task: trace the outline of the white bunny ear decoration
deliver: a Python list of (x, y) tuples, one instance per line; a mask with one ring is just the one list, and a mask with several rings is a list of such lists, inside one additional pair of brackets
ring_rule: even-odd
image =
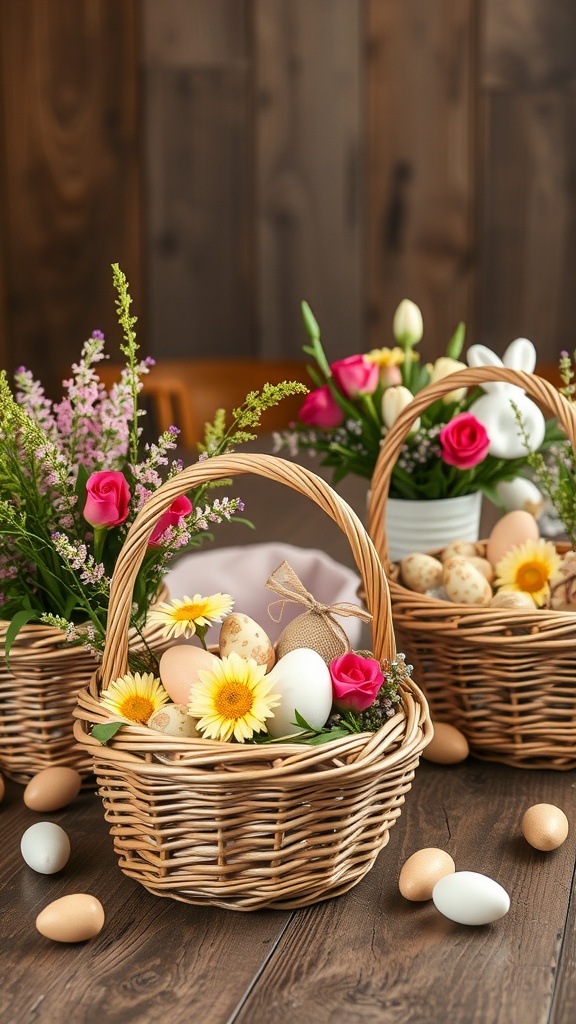
[[(505, 367), (503, 361), (490, 349), (483, 345), (475, 344), (468, 349), (466, 358), (470, 368), (482, 368), (486, 366), (496, 366), (501, 368)], [(485, 382), (480, 386), (488, 393), (497, 393), (502, 394), (508, 387), (506, 384), (498, 382)]]

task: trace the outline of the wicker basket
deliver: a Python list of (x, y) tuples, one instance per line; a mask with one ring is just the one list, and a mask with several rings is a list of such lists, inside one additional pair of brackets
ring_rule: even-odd
[(389, 563), (386, 535), (385, 512), (391, 474), (404, 440), (413, 422), (431, 403), (457, 387), (470, 387), (493, 380), (518, 385), (548, 413), (557, 417), (573, 447), (576, 442), (576, 415), (570, 403), (548, 382), (532, 374), (495, 367), (462, 370), (421, 390), (397, 420), (383, 444), (372, 482), (368, 529), (388, 574), (397, 644), (406, 654), (427, 697), (433, 720), (452, 723), (466, 735), (474, 756), (525, 768), (571, 769), (576, 766), (576, 614), (542, 609), (533, 611), (472, 607), (439, 600), (410, 591), (399, 582), (397, 568)]
[(4, 643), (9, 622), (0, 622), (0, 770), (13, 780), (25, 784), (39, 771), (47, 767), (62, 766), (76, 768), (85, 778), (91, 774), (91, 765), (85, 751), (76, 742), (73, 731), (74, 721), (73, 715), (79, 689), (86, 686), (95, 668), (95, 659), (83, 649), (69, 645), (59, 629), (30, 623), (22, 628), (11, 647), (9, 668), (6, 663)]
[[(279, 482), (311, 498), (345, 531), (364, 582), (373, 619), (373, 652), (391, 658), (395, 652), (387, 584), (376, 552), (358, 518), (327, 484), (309, 471), (273, 456), (230, 454), (198, 463), (161, 487), (147, 502), (129, 533), (117, 564), (110, 601), (108, 638), (102, 668), (80, 696), (75, 733), (91, 755), (121, 869), (152, 893), (194, 904), (204, 904), (245, 911), (268, 907), (293, 909), (346, 892), (365, 875), (386, 843), (412, 781), (421, 751), (432, 735), (426, 702), (417, 686), (410, 682), (403, 689), (400, 710), (375, 734), (357, 734), (318, 746), (282, 743), (272, 745), (236, 744), (164, 736), (145, 727), (125, 725), (105, 747), (90, 736), (90, 725), (111, 720), (98, 701), (99, 690), (127, 669), (126, 627), (133, 583), (154, 523), (178, 494), (203, 482), (250, 472)], [(214, 590), (225, 588), (225, 580), (214, 580)]]

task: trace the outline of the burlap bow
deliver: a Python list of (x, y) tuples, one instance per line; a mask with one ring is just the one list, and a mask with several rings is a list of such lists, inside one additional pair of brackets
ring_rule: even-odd
[[(320, 603), (306, 589), (297, 575), (288, 562), (284, 561), (270, 576), (265, 586), (281, 596), (281, 600), (272, 602), (268, 607), (268, 613), (275, 622), (281, 621), (284, 605), (287, 601), (304, 605), (308, 611), (318, 613), (340, 641), (344, 643), (346, 649), (350, 651), (350, 644), (345, 631), (334, 615), (357, 617), (367, 622), (372, 621), (372, 614), (358, 606), (347, 602), (340, 602), (330, 605)], [(277, 618), (272, 610), (276, 605), (280, 606)]]

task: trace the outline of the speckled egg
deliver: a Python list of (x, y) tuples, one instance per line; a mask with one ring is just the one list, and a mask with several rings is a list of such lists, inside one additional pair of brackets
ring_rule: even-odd
[(469, 557), (466, 560), (485, 576), (489, 583), (492, 583), (495, 577), (495, 570), (491, 563), (484, 557), (478, 555)]
[(189, 715), (187, 705), (168, 703), (153, 713), (148, 722), (148, 727), (166, 735), (184, 737), (199, 736), (196, 730), (196, 719)]
[(506, 609), (535, 609), (535, 604), (533, 599), (528, 593), (519, 591), (498, 591), (492, 598), (490, 602), (490, 607), (494, 607)]
[(492, 598), (492, 590), (490, 584), (484, 575), (473, 565), (467, 560), (461, 557), (456, 556), (444, 563), (443, 584), (449, 599), (456, 603), (468, 605), (487, 606)]
[(418, 902), (430, 900), (436, 883), (447, 874), (454, 873), (456, 869), (453, 858), (444, 850), (437, 848), (425, 848), (417, 851), (406, 860), (400, 872), (399, 881), (399, 888), (403, 897), (411, 901)]
[(474, 542), (463, 540), (455, 540), (447, 545), (443, 550), (441, 554), (441, 560), (444, 562), (455, 556), (467, 558), (473, 558), (478, 554), (477, 547)]
[(539, 531), (537, 522), (532, 514), (524, 510), (519, 509), (510, 512), (505, 515), (496, 523), (491, 532), (486, 545), (486, 556), (493, 566), (496, 566), (505, 554), (514, 547), (521, 545), (527, 541), (535, 541), (539, 539)]
[(250, 658), (254, 659), (258, 665), (266, 665), (268, 671), (272, 668), (275, 658), (274, 648), (268, 636), (262, 627), (249, 616), (239, 612), (234, 612), (227, 616), (220, 629), (219, 642), (220, 657), (228, 656), (233, 651), (246, 660)]
[(443, 566), (439, 559), (427, 554), (415, 552), (407, 556), (400, 561), (401, 579), (408, 589), (423, 594), (440, 586), (443, 580)]

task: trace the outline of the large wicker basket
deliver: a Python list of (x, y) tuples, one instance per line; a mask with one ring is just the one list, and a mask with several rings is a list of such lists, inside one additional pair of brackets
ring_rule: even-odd
[(570, 769), (576, 767), (576, 613), (543, 609), (518, 610), (460, 605), (412, 592), (399, 582), (398, 567), (389, 563), (385, 521), (386, 504), (392, 471), (404, 440), (416, 418), (435, 400), (457, 387), (472, 387), (492, 380), (518, 385), (548, 413), (557, 417), (573, 447), (576, 442), (576, 415), (570, 403), (548, 382), (532, 374), (495, 367), (462, 370), (422, 390), (398, 418), (383, 444), (372, 482), (368, 529), (388, 574), (396, 636), (428, 698), (433, 721), (451, 722), (465, 734), (475, 756), (524, 768)]
[(8, 668), (5, 655), (5, 638), (9, 623), (0, 621), (0, 770), (15, 781), (25, 784), (39, 771), (47, 767), (63, 766), (75, 768), (86, 778), (91, 774), (91, 765), (85, 751), (76, 742), (73, 730), (78, 691), (87, 684), (95, 668), (95, 659), (82, 648), (70, 645), (59, 629), (36, 624), (28, 624), (22, 628), (11, 648)]
[[(99, 690), (127, 669), (126, 629), (133, 583), (154, 523), (179, 493), (206, 481), (252, 472), (290, 487), (315, 501), (345, 531), (364, 582), (369, 610), (373, 613), (373, 649), (376, 656), (392, 658), (395, 653), (387, 583), (377, 555), (359, 519), (327, 484), (309, 471), (270, 455), (229, 455), (200, 462), (162, 486), (145, 505), (131, 529), (117, 563), (110, 601), (108, 636), (102, 668), (80, 696), (75, 733), (91, 756), (121, 869), (152, 893), (194, 904), (205, 904), (245, 911), (266, 907), (289, 908), (304, 906), (346, 892), (365, 875), (386, 843), (410, 788), (420, 753), (432, 735), (426, 702), (417, 686), (410, 682), (403, 688), (400, 710), (375, 734), (358, 734), (317, 746), (282, 742), (274, 745), (236, 744), (170, 737), (136, 725), (125, 725), (105, 747), (90, 735), (91, 725), (111, 720), (98, 701)], [(214, 580), (214, 591), (226, 589), (226, 580)]]

